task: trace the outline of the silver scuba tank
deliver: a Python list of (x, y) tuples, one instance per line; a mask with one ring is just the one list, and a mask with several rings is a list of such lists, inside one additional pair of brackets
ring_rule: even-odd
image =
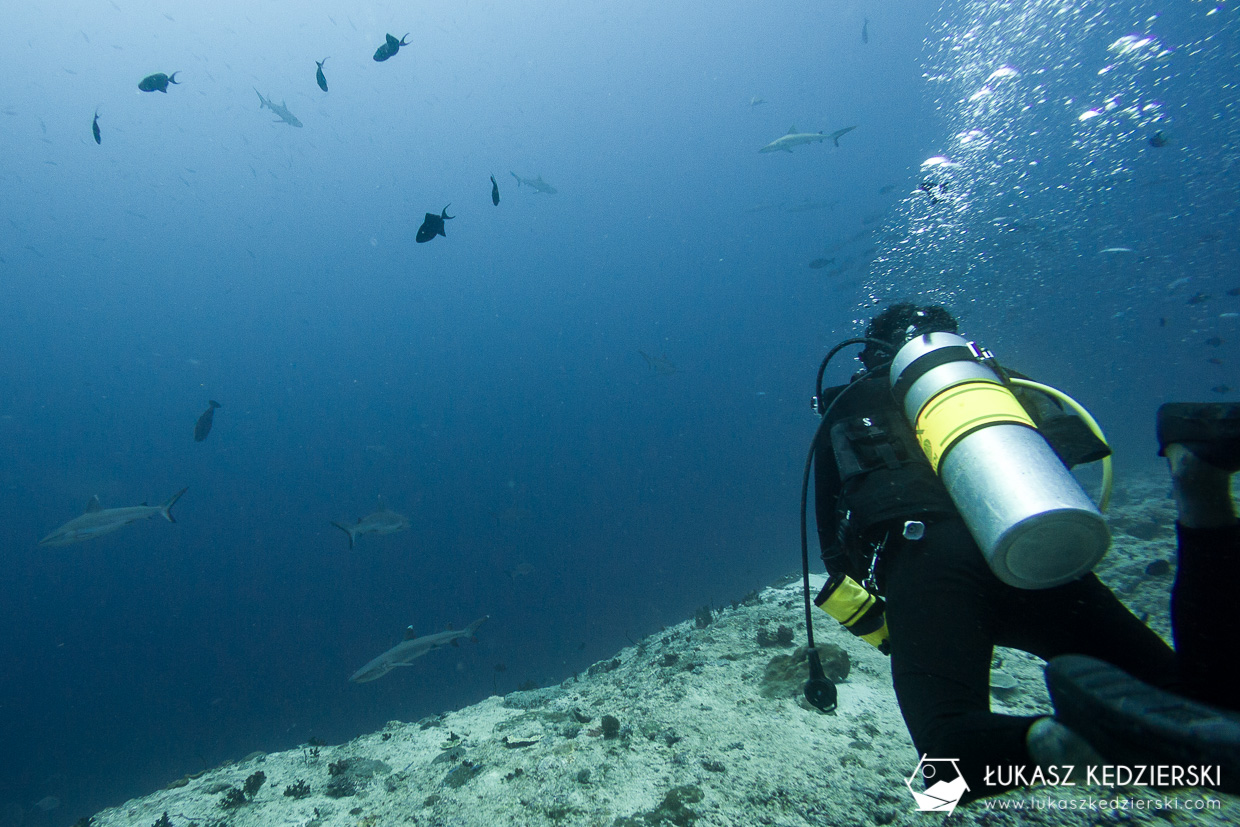
[(915, 336), (898, 350), (889, 371), (893, 394), (993, 572), (1003, 581), (1018, 588), (1039, 589), (1064, 584), (1090, 571), (1110, 547), (1110, 530), (1096, 506), (1038, 431), (1026, 411), (996, 373), (980, 361), (980, 353), (969, 341), (953, 333), (937, 332)]

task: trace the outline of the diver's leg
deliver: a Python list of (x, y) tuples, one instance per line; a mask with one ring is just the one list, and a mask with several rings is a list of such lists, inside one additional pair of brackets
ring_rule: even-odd
[(961, 519), (950, 519), (931, 524), (920, 542), (900, 539), (883, 555), (886, 614), (890, 633), (893, 682), (904, 719), (918, 753), (934, 758), (955, 758), (969, 786), (968, 799), (1001, 792), (1003, 788), (985, 784), (986, 768), (1029, 764), (1024, 735), (1034, 718), (992, 714), (989, 708), (989, 673), (994, 641), (994, 596), (1001, 583), (991, 572)]
[(1240, 527), (1231, 493), (1230, 473), (1203, 460), (1177, 442), (1164, 448), (1170, 466), (1177, 509), (1178, 563), (1171, 601), (1171, 614), (1177, 653), (1187, 692), (1198, 699), (1231, 709), (1240, 709), (1240, 663), (1234, 654), (1240, 638), (1240, 614), (1234, 605), (1235, 588), (1240, 582)]
[(1178, 566), (1172, 597), (1172, 619), (1177, 661), (1185, 691), (1205, 703), (1154, 687), (1101, 660), (1073, 655), (1054, 659), (1047, 668), (1047, 681), (1058, 718), (1083, 735), (1112, 762), (1168, 764), (1214, 767), (1222, 776), (1200, 780), (1200, 785), (1240, 794), (1240, 717), (1233, 710), (1240, 708), (1240, 671), (1233, 654), (1240, 635), (1240, 621), (1230, 593), (1240, 577), (1240, 528), (1230, 490), (1230, 475), (1240, 469), (1240, 405), (1174, 404), (1160, 407), (1158, 418), (1160, 453), (1169, 459), (1177, 508)]
[(1176, 654), (1168, 644), (1129, 610), (1095, 574), (1089, 573), (1078, 579), (1054, 588), (1033, 590), (1008, 587), (996, 633), (996, 644), (1031, 653), (1047, 661), (1065, 654), (1085, 655), (1106, 661), (1143, 680), (1160, 687), (1177, 686), (1178, 677)]

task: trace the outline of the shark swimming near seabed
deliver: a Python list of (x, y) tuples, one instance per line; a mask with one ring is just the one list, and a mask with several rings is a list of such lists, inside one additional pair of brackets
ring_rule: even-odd
[(456, 646), (460, 638), (474, 638), (477, 629), (490, 618), (486, 614), (460, 631), (451, 630), (415, 638), (413, 626), (407, 627), (403, 641), (370, 661), (350, 677), (351, 682), (360, 683), (372, 681), (385, 675), (395, 667), (411, 665), (412, 661), (435, 649), (450, 645)]
[(286, 108), (284, 101), (279, 105), (274, 104), (271, 100), (266, 98), (255, 88), (255, 91), (260, 100), (260, 110), (265, 107), (270, 109), (280, 120), (275, 122), (281, 121), (295, 127), (300, 128), (304, 125)]
[(793, 147), (827, 140), (831, 140), (835, 146), (839, 148), (839, 138), (856, 128), (856, 126), (846, 127), (831, 133), (820, 132), (814, 133), (797, 133), (795, 126), (790, 128), (788, 133), (760, 149), (758, 153), (768, 153), (778, 151), (784, 151), (791, 152)]
[(103, 509), (96, 494), (89, 502), (83, 514), (65, 523), (39, 541), (38, 545), (51, 547), (71, 545), (108, 534), (136, 521), (150, 518), (158, 514), (170, 522), (176, 523), (170, 509), (188, 489), (183, 488), (162, 504), (157, 506), (143, 505)]
[(540, 193), (549, 194), (556, 194), (559, 190), (543, 181), (540, 174), (536, 179), (521, 178), (515, 172), (509, 172), (518, 182), (519, 186), (523, 184), (527, 186), (531, 187)]
[(357, 537), (366, 534), (386, 535), (409, 529), (410, 523), (407, 517), (387, 509), (383, 497), (379, 497), (377, 510), (361, 518), (355, 524), (348, 526), (332, 520), (331, 524), (348, 534), (350, 550), (354, 549)]

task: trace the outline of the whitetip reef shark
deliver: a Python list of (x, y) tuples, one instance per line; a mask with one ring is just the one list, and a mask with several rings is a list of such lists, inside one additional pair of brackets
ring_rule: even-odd
[(183, 488), (162, 504), (157, 506), (143, 505), (103, 509), (96, 494), (89, 502), (83, 514), (65, 523), (39, 541), (40, 546), (64, 546), (86, 541), (115, 531), (132, 522), (150, 518), (158, 514), (170, 522), (176, 523), (170, 509), (188, 489)]
[(490, 618), (488, 614), (473, 622), (461, 631), (450, 630), (434, 634), (416, 637), (412, 626), (407, 627), (403, 641), (372, 660), (354, 673), (350, 678), (351, 682), (360, 683), (372, 681), (385, 675), (394, 668), (401, 666), (409, 666), (413, 660), (424, 655), (433, 650), (449, 645), (456, 646), (459, 638), (473, 638), (478, 628)]

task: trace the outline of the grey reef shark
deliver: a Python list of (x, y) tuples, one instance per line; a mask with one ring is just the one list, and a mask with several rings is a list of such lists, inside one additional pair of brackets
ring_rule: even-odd
[(265, 107), (269, 109), (280, 119), (272, 122), (283, 122), (298, 128), (304, 126), (286, 107), (284, 101), (279, 105), (274, 104), (270, 99), (266, 98), (255, 88), (255, 91), (260, 100), (260, 110)]
[(538, 193), (549, 194), (555, 194), (559, 191), (554, 187), (544, 181), (540, 175), (535, 179), (522, 178), (514, 172), (509, 173), (518, 181), (518, 186), (525, 185), (534, 188)]
[(331, 524), (348, 534), (350, 551), (354, 548), (357, 537), (366, 534), (386, 535), (406, 530), (411, 526), (408, 518), (387, 508), (382, 497), (379, 497), (377, 510), (361, 518), (354, 525), (347, 525), (333, 521)]
[(856, 126), (850, 126), (831, 133), (820, 132), (814, 133), (798, 133), (795, 127), (790, 128), (789, 133), (759, 149), (759, 153), (768, 153), (778, 151), (784, 151), (791, 152), (793, 147), (827, 140), (831, 140), (835, 146), (839, 148), (839, 138), (856, 128)]
[(133, 522), (160, 515), (170, 522), (176, 523), (170, 509), (188, 489), (183, 488), (162, 504), (157, 506), (143, 505), (103, 509), (96, 494), (89, 502), (83, 514), (63, 524), (39, 541), (38, 545), (52, 547), (69, 545), (93, 539), (113, 532)]

